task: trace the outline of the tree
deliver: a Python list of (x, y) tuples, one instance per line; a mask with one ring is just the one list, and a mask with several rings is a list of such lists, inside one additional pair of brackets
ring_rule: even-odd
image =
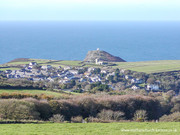
[(39, 113), (36, 111), (34, 103), (30, 102), (23, 101), (19, 100), (12, 99), (8, 100), (10, 99), (6, 100), (1, 100), (0, 103), (0, 117), (3, 119), (17, 120), (32, 119), (39, 119)]
[(152, 78), (148, 78), (147, 81), (147, 83), (151, 84), (155, 83), (156, 80), (153, 76)]
[(98, 112), (97, 117), (103, 120), (114, 120), (118, 121), (124, 119), (124, 113), (120, 111), (115, 111), (115, 112), (111, 110), (104, 110), (104, 109), (99, 113)]
[(59, 123), (64, 122), (64, 116), (60, 114), (54, 114), (56, 115), (52, 115), (54, 116), (49, 119), (49, 120), (53, 122)]
[(137, 110), (134, 115), (134, 118), (132, 118), (136, 121), (142, 122), (143, 121), (147, 120), (147, 114), (145, 110)]
[(108, 75), (108, 80), (113, 83), (114, 82), (113, 78), (114, 78), (111, 74), (109, 77)]

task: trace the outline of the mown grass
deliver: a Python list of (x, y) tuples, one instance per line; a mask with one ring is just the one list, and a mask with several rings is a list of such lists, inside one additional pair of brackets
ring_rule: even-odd
[(160, 61), (153, 61), (137, 62), (116, 62), (117, 66), (114, 67), (116, 68), (127, 69), (139, 72), (154, 73), (160, 72), (164, 72), (171, 71), (180, 70), (180, 60), (162, 60)]
[(5, 135), (179, 135), (180, 133), (180, 128), (179, 130), (180, 123), (170, 122), (172, 123), (142, 123), (128, 122), (126, 123), (58, 123), (35, 124), (1, 124), (0, 127), (0, 134)]
[(0, 94), (5, 93), (23, 93), (24, 95), (24, 93), (28, 94), (37, 95), (45, 94), (45, 95), (57, 97), (61, 97), (68, 94), (64, 93), (60, 93), (51, 91), (41, 90), (34, 90), (20, 89), (0, 89)]

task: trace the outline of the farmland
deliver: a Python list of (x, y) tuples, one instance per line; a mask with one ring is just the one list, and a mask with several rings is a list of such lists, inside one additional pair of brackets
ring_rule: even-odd
[(55, 123), (35, 124), (1, 124), (0, 127), (0, 134), (13, 135), (64, 135), (113, 135), (135, 135), (133, 134), (140, 135), (145, 135), (143, 134), (150, 135), (176, 135), (180, 134), (180, 130), (179, 127), (180, 123), (171, 122), (161, 123), (146, 122), (142, 123), (130, 122), (128, 123), (83, 123), (85, 124), (79, 123)]
[[(113, 68), (115, 68), (126, 69), (135, 71), (139, 72), (152, 73), (164, 72), (180, 70), (180, 60), (161, 60), (159, 61), (153, 61), (135, 62), (117, 62), (113, 63), (117, 65), (113, 66)], [(29, 64), (31, 62), (36, 62), (40, 65), (46, 65), (48, 64), (55, 67), (62, 66), (62, 67), (67, 66), (73, 66), (71, 67), (78, 66), (91, 67), (89, 66), (103, 67), (99, 65), (89, 64), (85, 64), (81, 61), (68, 61), (62, 60), (64, 61), (56, 60), (31, 59), (28, 59), (28, 61), (15, 61), (4, 64), (7, 66), (13, 66)], [(12, 68), (2, 68), (2, 65), (0, 70), (5, 70), (10, 69)]]
[(114, 64), (116, 64), (118, 65), (114, 67), (116, 68), (127, 69), (139, 72), (152, 73), (164, 72), (171, 71), (180, 70), (180, 60), (163, 60), (159, 61), (153, 61), (137, 62), (118, 62)]
[(42, 95), (43, 94), (48, 96), (52, 96), (57, 98), (61, 97), (65, 97), (69, 94), (67, 93), (60, 93), (51, 91), (43, 90), (35, 90), (21, 89), (11, 89), (13, 90), (9, 89), (0, 89), (0, 94), (4, 93), (13, 94), (13, 93), (20, 94), (27, 94), (38, 95)]

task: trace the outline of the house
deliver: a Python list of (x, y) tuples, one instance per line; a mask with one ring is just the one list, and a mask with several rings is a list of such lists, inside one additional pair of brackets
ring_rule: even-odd
[(54, 79), (52, 77), (48, 77), (47, 80), (51, 81), (49, 82), (54, 82)]
[(91, 76), (91, 72), (86, 72), (85, 71), (84, 76), (88, 77)]
[(86, 82), (88, 80), (85, 78), (80, 78), (79, 82)]
[(90, 67), (89, 69), (88, 67), (88, 72), (94, 71), (96, 69), (92, 67)]
[(25, 70), (27, 71), (31, 71), (33, 69), (30, 67), (26, 67)]
[(15, 78), (15, 75), (9, 74), (5, 75), (8, 77), (6, 78)]
[(63, 84), (68, 83), (70, 83), (70, 80), (68, 79), (62, 79), (64, 80), (60, 80), (59, 83)]
[(159, 90), (159, 85), (157, 84), (148, 84), (146, 89), (149, 90)]
[(125, 69), (121, 69), (120, 72), (120, 73), (124, 73), (126, 70)]
[(97, 82), (101, 81), (101, 78), (97, 76), (93, 76), (95, 77), (90, 77), (90, 80), (93, 82)]
[(125, 74), (125, 79), (132, 79), (132, 76), (126, 75)]
[(111, 76), (115, 76), (115, 72), (114, 72), (107, 74), (106, 79), (107, 81), (108, 79), (108, 77)]
[(101, 70), (101, 73), (107, 74), (107, 71), (105, 70)]
[(134, 90), (140, 89), (140, 87), (136, 85), (134, 85), (130, 88)]
[(104, 65), (105, 63), (104, 62), (99, 60), (100, 59), (95, 59), (95, 64), (100, 65)]
[(6, 70), (5, 73), (10, 74), (12, 71), (13, 70)]
[(32, 68), (38, 64), (35, 62), (30, 62), (29, 65), (30, 68)]
[(70, 66), (66, 66), (65, 65), (64, 70), (70, 70), (72, 68)]
[(140, 79), (133, 78), (132, 80), (131, 78), (131, 83), (138, 84), (143, 83), (143, 81), (144, 80)]
[(77, 75), (78, 74), (78, 70), (69, 70), (69, 72), (75, 75)]
[(45, 70), (49, 70), (53, 67), (50, 65), (44, 65), (40, 68), (42, 69)]

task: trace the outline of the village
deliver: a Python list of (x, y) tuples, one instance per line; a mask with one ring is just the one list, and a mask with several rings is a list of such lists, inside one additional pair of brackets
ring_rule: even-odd
[[(5, 76), (9, 79), (27, 79), (34, 82), (44, 81), (47, 82), (55, 82), (59, 84), (59, 85), (66, 84), (70, 83), (70, 82), (74, 81), (79, 84), (84, 84), (85, 86), (80, 88), (84, 91), (88, 90), (87, 89), (86, 85), (88, 85), (99, 82), (102, 84), (108, 85), (108, 87), (112, 90), (130, 89), (135, 90), (139, 90), (143, 89), (147, 91), (160, 91), (160, 82), (148, 83), (141, 77), (140, 78), (134, 77), (133, 78), (133, 73), (131, 76), (131, 73), (127, 73), (126, 70), (122, 69), (113, 69), (113, 68), (109, 66), (105, 66), (100, 68), (90, 67), (72, 67), (68, 66), (60, 67), (62, 66), (56, 67), (54, 67), (50, 65), (43, 65), (41, 66), (37, 64), (39, 63), (33, 62), (28, 63), (30, 64), (25, 65), (19, 70), (8, 70), (4, 71)], [(96, 64), (100, 64), (97, 61)]]

